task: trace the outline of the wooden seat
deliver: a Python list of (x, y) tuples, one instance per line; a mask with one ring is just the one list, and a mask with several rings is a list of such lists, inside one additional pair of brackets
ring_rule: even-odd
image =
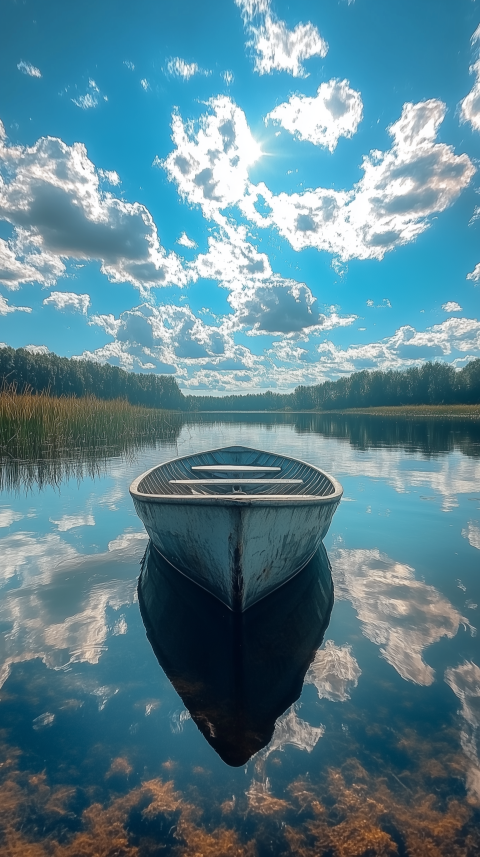
[(303, 484), (303, 479), (256, 479), (236, 477), (233, 479), (224, 478), (218, 479), (213, 478), (205, 479), (185, 479), (169, 480), (169, 484), (188, 485), (206, 485), (245, 484), (252, 484), (256, 485), (263, 484), (275, 485), (296, 484)]
[(272, 467), (266, 466), (264, 467), (248, 465), (243, 466), (239, 465), (222, 465), (191, 466), (191, 471), (216, 472), (236, 473), (251, 472), (281, 472), (281, 467)]

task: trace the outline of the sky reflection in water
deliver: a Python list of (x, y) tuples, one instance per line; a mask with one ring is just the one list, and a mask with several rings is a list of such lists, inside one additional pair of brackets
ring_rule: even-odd
[[(11, 854), (44, 854), (47, 838), (55, 854), (156, 854), (160, 843), (172, 854), (320, 854), (349, 855), (405, 853), (476, 854), (480, 799), (480, 652), (475, 630), (480, 602), (480, 429), (453, 422), (433, 429), (380, 428), (269, 415), (242, 419), (232, 415), (185, 422), (175, 442), (137, 451), (136, 460), (111, 459), (102, 476), (67, 479), (60, 487), (0, 494), (1, 574), (0, 702), (1, 720), (0, 815)], [(310, 615), (303, 641), (311, 653), (290, 660), (291, 675), (277, 700), (260, 672), (282, 662), (278, 648), (283, 638), (277, 624), (276, 651), (248, 670), (248, 710), (255, 715), (255, 694), (273, 720), (253, 749), (259, 752), (239, 768), (228, 767), (201, 733), (198, 704), (206, 695), (175, 660), (183, 643), (189, 670), (206, 641), (193, 648), (200, 626), (177, 627), (178, 646), (151, 649), (138, 606), (137, 580), (147, 540), (127, 492), (133, 477), (162, 459), (231, 443), (250, 445), (307, 459), (339, 477), (346, 493), (325, 540), (336, 594), (327, 630), (319, 624), (317, 641)], [(213, 687), (228, 701), (228, 678), (216, 662)]]

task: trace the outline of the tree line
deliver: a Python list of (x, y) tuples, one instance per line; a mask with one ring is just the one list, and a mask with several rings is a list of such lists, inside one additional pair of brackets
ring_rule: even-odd
[(188, 396), (189, 408), (199, 410), (279, 410), (287, 408), (293, 410), (337, 410), (386, 406), (468, 404), (480, 404), (480, 359), (475, 359), (460, 370), (456, 370), (450, 365), (438, 362), (429, 362), (420, 367), (415, 367), (404, 370), (371, 371), (365, 370), (337, 380), (311, 386), (298, 386), (291, 395), (270, 392), (248, 395), (231, 395), (220, 398), (209, 396)]
[(53, 396), (72, 395), (78, 397), (92, 394), (101, 399), (122, 398), (135, 405), (189, 411), (219, 411), (332, 410), (373, 407), (438, 404), (480, 404), (480, 359), (475, 359), (458, 371), (446, 363), (432, 362), (405, 370), (364, 370), (339, 379), (312, 386), (298, 386), (293, 393), (278, 393), (270, 391), (263, 393), (217, 397), (211, 396), (184, 396), (173, 376), (133, 373), (108, 364), (101, 364), (86, 360), (65, 358), (52, 354), (32, 354), (27, 349), (0, 348), (0, 383), (17, 386), (18, 393), (28, 389), (36, 393), (47, 391)]
[(100, 364), (93, 361), (60, 357), (52, 353), (44, 354), (34, 354), (23, 348), (15, 349), (7, 347), (0, 349), (0, 384), (4, 387), (14, 385), (19, 393), (30, 391), (34, 393), (48, 392), (54, 396), (71, 396), (80, 397), (91, 395), (103, 400), (126, 399), (130, 404), (162, 409), (185, 409), (185, 399), (174, 377), (150, 374), (142, 374), (129, 372), (109, 364)]
[(460, 370), (456, 370), (450, 365), (438, 362), (429, 362), (420, 367), (413, 367), (405, 370), (371, 371), (364, 370), (333, 382), (327, 381), (322, 384), (309, 387), (298, 386), (294, 393), (296, 405), (301, 409), (314, 409), (329, 410), (386, 406), (466, 404), (480, 404), (480, 359), (475, 359)]

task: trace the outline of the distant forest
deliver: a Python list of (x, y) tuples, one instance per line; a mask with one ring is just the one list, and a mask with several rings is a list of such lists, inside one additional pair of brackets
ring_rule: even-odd
[(298, 386), (292, 394), (282, 394), (270, 392), (251, 395), (232, 395), (221, 397), (203, 396), (187, 397), (190, 401), (190, 407), (200, 411), (207, 410), (278, 410), (287, 408), (293, 410), (337, 410), (386, 406), (461, 404), (480, 404), (480, 359), (476, 359), (458, 371), (443, 363), (426, 363), (421, 367), (398, 371), (361, 371), (335, 381), (329, 381), (313, 386)]
[(444, 363), (426, 363), (421, 367), (404, 370), (372, 371), (365, 370), (341, 379), (312, 386), (299, 386), (290, 394), (268, 392), (248, 395), (206, 396), (184, 396), (172, 376), (132, 373), (110, 365), (75, 359), (63, 358), (53, 354), (33, 354), (24, 349), (0, 348), (0, 384), (16, 384), (18, 392), (28, 389), (38, 393), (48, 390), (52, 395), (96, 396), (102, 399), (125, 398), (130, 404), (186, 411), (281, 410), (337, 410), (386, 406), (469, 404), (480, 404), (480, 359), (473, 360), (459, 371)]
[(131, 404), (163, 409), (178, 409), (185, 410), (185, 398), (181, 392), (174, 377), (149, 374), (140, 374), (126, 371), (108, 364), (101, 364), (91, 361), (60, 357), (54, 354), (34, 354), (24, 349), (0, 348), (0, 386), (15, 384), (19, 393), (29, 390), (34, 393), (49, 392), (54, 396), (73, 396), (78, 397), (93, 395), (100, 399), (111, 400), (120, 398), (125, 399)]

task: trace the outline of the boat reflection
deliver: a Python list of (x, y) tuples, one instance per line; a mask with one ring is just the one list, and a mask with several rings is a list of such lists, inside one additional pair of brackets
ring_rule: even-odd
[(240, 766), (271, 741), (277, 718), (300, 696), (305, 675), (327, 628), (333, 603), (333, 587), (330, 563), (323, 544), (306, 567), (294, 578), (243, 613), (233, 613), (219, 601), (181, 574), (162, 558), (150, 542), (144, 556), (138, 589), (140, 609), (149, 640), (160, 664), (201, 732), (222, 759), (231, 766)]

